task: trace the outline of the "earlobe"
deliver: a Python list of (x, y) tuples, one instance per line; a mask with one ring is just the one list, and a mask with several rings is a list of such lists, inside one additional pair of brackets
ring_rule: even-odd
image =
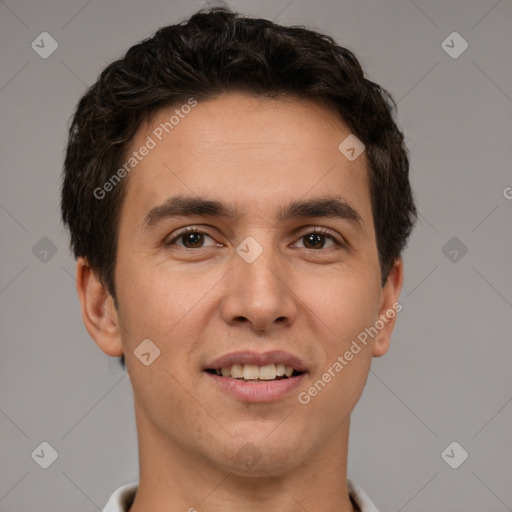
[(78, 258), (76, 269), (76, 287), (81, 305), (82, 317), (86, 329), (90, 335), (103, 352), (111, 356), (120, 356), (124, 353), (120, 334), (120, 330), (117, 311), (115, 307), (113, 299), (99, 278), (98, 274), (90, 267), (84, 258)]
[(395, 261), (382, 290), (382, 298), (378, 318), (376, 322), (379, 331), (374, 341), (372, 352), (373, 357), (379, 357), (385, 354), (388, 350), (390, 345), (391, 335), (395, 325), (397, 316), (402, 307), (399, 301), (400, 294), (403, 282), (403, 263), (401, 257)]

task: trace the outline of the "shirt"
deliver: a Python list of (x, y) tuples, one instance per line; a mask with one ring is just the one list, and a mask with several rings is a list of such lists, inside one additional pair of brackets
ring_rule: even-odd
[[(138, 481), (119, 487), (110, 497), (103, 511), (104, 512), (127, 512), (133, 503), (138, 486)], [(353, 503), (358, 506), (361, 512), (378, 512), (378, 510), (365, 493), (357, 484), (348, 479), (347, 484), (349, 495)]]

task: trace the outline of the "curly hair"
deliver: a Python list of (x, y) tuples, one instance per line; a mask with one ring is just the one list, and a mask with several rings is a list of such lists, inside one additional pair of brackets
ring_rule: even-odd
[(96, 272), (117, 304), (114, 279), (119, 215), (125, 192), (124, 180), (100, 200), (94, 192), (111, 178), (122, 162), (122, 158), (141, 123), (151, 117), (157, 110), (186, 102), (191, 96), (199, 101), (214, 98), (224, 93), (238, 91), (269, 98), (289, 97), (316, 102), (338, 113), (341, 119), (364, 144), (367, 158), (371, 199), (381, 274), (382, 285), (405, 246), (416, 218), (416, 211), (409, 181), (409, 160), (403, 134), (394, 121), (396, 104), (390, 94), (380, 86), (366, 78), (359, 62), (351, 51), (336, 44), (331, 37), (299, 26), (285, 27), (264, 19), (249, 18), (223, 8), (198, 11), (186, 21), (159, 29), (153, 36), (131, 47), (124, 57), (108, 65), (80, 100), (72, 119), (64, 165), (61, 207), (63, 222), (70, 230), (72, 250), (76, 258), (83, 256)]

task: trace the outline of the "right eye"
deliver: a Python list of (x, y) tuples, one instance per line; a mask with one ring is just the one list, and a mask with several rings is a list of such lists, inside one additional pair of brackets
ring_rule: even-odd
[[(208, 247), (203, 245), (205, 241), (205, 237), (208, 238), (215, 243), (208, 246), (219, 245), (213, 239), (212, 237), (196, 228), (191, 227), (187, 227), (175, 233), (172, 239), (165, 243), (166, 247), (174, 245), (177, 245), (186, 249), (198, 249)], [(180, 240), (182, 244), (177, 243)]]

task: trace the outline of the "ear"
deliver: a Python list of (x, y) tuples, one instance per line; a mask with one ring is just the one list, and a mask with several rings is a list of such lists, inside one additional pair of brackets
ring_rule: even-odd
[(120, 333), (120, 329), (117, 311), (115, 307), (113, 298), (101, 282), (97, 273), (93, 271), (84, 258), (77, 259), (76, 276), (76, 287), (81, 305), (82, 317), (86, 329), (90, 335), (103, 352), (110, 356), (120, 356), (124, 354)]
[(374, 340), (372, 351), (373, 357), (379, 357), (383, 355), (389, 350), (391, 335), (395, 325), (398, 313), (402, 308), (401, 304), (398, 302), (403, 282), (403, 263), (400, 257), (395, 262), (387, 278), (387, 280), (382, 290), (381, 303), (379, 311), (378, 319), (376, 319), (376, 326), (380, 329)]

